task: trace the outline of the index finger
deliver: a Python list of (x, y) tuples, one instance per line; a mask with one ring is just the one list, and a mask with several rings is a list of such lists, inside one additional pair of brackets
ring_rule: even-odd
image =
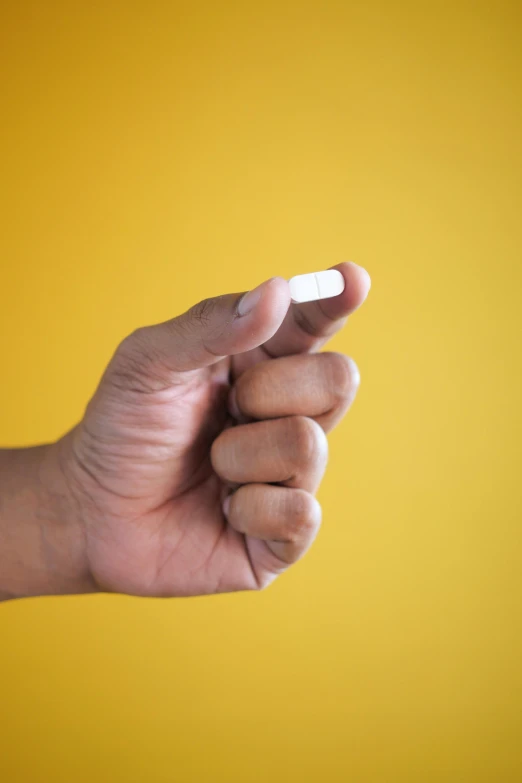
[(371, 281), (367, 271), (353, 262), (343, 262), (330, 268), (340, 271), (345, 281), (345, 287), (342, 293), (332, 298), (298, 304), (292, 304), (277, 332), (259, 348), (270, 357), (277, 357), (294, 354), (316, 351), (344, 325), (346, 318), (364, 302), (370, 289)]

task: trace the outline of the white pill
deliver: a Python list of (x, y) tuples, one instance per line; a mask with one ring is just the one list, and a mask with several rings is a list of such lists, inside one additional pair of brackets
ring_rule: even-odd
[(304, 274), (295, 276), (290, 279), (289, 283), (292, 301), (295, 303), (300, 303), (333, 297), (342, 293), (345, 287), (344, 277), (339, 270), (327, 270), (314, 273)]

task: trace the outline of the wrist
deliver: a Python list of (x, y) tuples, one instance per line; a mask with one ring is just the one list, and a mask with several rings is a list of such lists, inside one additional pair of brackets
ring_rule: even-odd
[(2, 502), (0, 508), (0, 600), (20, 597), (94, 592), (98, 590), (90, 572), (85, 536), (79, 507), (67, 477), (68, 435), (54, 443), (23, 449), (16, 449), (0, 452), (0, 495)]

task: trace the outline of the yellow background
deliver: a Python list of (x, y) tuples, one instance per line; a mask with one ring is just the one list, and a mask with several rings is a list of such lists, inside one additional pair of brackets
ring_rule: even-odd
[(370, 299), (332, 346), (355, 356), (363, 375), (360, 394), (349, 417), (331, 437), (331, 465), (320, 494), (325, 523), (316, 545), (303, 561), (264, 593), (181, 600), (154, 600), (109, 596), (33, 599), (0, 607), (0, 779), (6, 783), (189, 782), (509, 783), (522, 780), (521, 370), (522, 204), (522, 9), (518, 2), (267, 2), (10, 2), (1, 4), (1, 230), (0, 241), (1, 437), (3, 445), (32, 444), (57, 438), (78, 420), (118, 340), (138, 325), (169, 318), (206, 296), (249, 288), (270, 276), (304, 273), (350, 258), (366, 266), (374, 279)]

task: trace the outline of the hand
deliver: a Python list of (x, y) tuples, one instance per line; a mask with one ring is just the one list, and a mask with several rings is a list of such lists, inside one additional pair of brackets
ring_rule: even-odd
[(62, 457), (67, 483), (74, 497), (90, 573), (98, 590), (139, 595), (178, 596), (263, 588), (303, 554), (313, 540), (320, 523), (320, 507), (314, 496), (327, 463), (326, 433), (341, 419), (355, 396), (359, 374), (353, 362), (341, 354), (316, 352), (366, 298), (370, 284), (368, 274), (354, 263), (338, 264), (346, 282), (344, 293), (332, 299), (298, 305), (291, 304), (287, 281), (273, 277), (246, 295), (232, 294), (205, 300), (171, 321), (138, 329), (120, 344), (87, 408), (83, 421), (63, 439)]

